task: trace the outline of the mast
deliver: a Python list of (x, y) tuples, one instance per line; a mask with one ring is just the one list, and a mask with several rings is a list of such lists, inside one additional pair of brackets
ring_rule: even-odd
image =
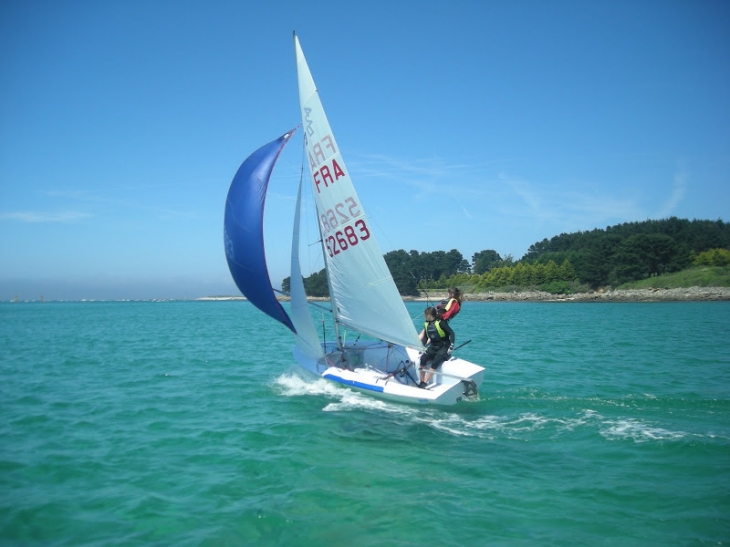
[[(343, 345), (340, 329), (340, 324), (337, 318), (336, 309), (336, 302), (334, 295), (332, 284), (326, 258), (324, 261), (325, 276), (327, 281), (329, 296), (330, 294), (331, 311), (337, 345), (341, 355), (341, 361), (345, 361)], [(320, 238), (320, 244), (322, 249), (323, 257), (325, 256), (326, 250), (320, 222), (317, 222)], [(315, 205), (315, 211), (316, 209), (316, 203)]]
[[(341, 360), (344, 361), (344, 355), (342, 337), (340, 331), (340, 326), (336, 312), (336, 301), (334, 297), (334, 292), (326, 258), (324, 260), (324, 266), (331, 306), (331, 310), (337, 346), (341, 354)], [(324, 259), (326, 251), (324, 236), (322, 232), (321, 222), (317, 221), (318, 232), (320, 236), (319, 241)], [(294, 30), (293, 37), (295, 52), (295, 59), (297, 54), (297, 40), (296, 33)], [(303, 143), (305, 155), (306, 158), (307, 133), (305, 129)], [(315, 211), (317, 211), (317, 207), (315, 202)]]

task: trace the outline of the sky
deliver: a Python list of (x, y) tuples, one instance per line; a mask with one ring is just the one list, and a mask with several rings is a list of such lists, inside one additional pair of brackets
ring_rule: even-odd
[[(292, 31), (297, 32), (338, 144), (383, 252), (401, 249), (423, 252), (457, 249), (467, 260), (483, 249), (520, 259), (533, 243), (561, 234), (666, 217), (730, 221), (730, 2), (724, 1), (371, 0), (367, 2), (175, 0), (5, 0), (0, 3), (0, 300), (51, 300), (182, 298), (238, 294), (227, 268), (223, 246), (223, 212), (228, 187), (240, 163), (254, 150), (300, 124)], [(280, 158), (270, 184), (264, 221), (271, 283), (278, 288), (287, 273), (294, 201), (302, 166), (302, 138), (299, 130)], [(303, 268), (306, 275), (324, 267), (315, 253), (308, 253)], [(307, 234), (310, 249), (317, 249), (315, 228)]]

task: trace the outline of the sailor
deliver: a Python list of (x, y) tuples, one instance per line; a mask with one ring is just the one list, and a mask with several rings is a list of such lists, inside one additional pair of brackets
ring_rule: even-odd
[(438, 319), (435, 307), (427, 307), (424, 312), (425, 321), (424, 328), (420, 334), (421, 341), (424, 345), (428, 344), (426, 350), (421, 356), (419, 364), (420, 372), (420, 382), (419, 387), (423, 388), (427, 387), (433, 373), (424, 369), (428, 364), (433, 371), (449, 358), (454, 346), (455, 334), (446, 321)]
[(454, 287), (448, 289), (448, 299), (441, 302), (437, 307), (437, 312), (442, 320), (447, 321), (455, 316), (459, 313), (462, 299), (462, 293), (458, 288)]

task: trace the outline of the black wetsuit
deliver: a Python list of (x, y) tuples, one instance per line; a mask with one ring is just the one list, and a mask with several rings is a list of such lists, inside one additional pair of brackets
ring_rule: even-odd
[[(453, 346), (455, 339), (455, 334), (446, 321), (440, 320), (428, 321), (425, 325), (426, 337), (430, 340), (430, 344), (425, 353), (422, 354), (419, 365), (421, 369), (429, 363), (430, 368), (435, 369), (443, 363), (449, 356), (448, 351), (449, 347)], [(439, 326), (444, 335), (439, 332)]]

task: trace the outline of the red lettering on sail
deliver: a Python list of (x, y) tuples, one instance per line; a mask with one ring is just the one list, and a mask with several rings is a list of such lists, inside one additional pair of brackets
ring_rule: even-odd
[(333, 159), (330, 164), (322, 166), (319, 170), (315, 171), (313, 169), (312, 176), (318, 193), (321, 193), (320, 185), (323, 184), (326, 189), (332, 184), (333, 184), (340, 178), (345, 176), (345, 173), (339, 165), (336, 160)]
[(313, 171), (312, 174), (313, 180), (318, 193), (320, 193), (320, 184), (322, 181), (318, 179), (319, 175), (319, 171)]
[(339, 164), (333, 159), (332, 161), (334, 173), (335, 173), (335, 181), (341, 177), (345, 176), (345, 175), (344, 171), (340, 168)]
[(331, 259), (343, 252), (357, 245), (362, 241), (369, 239), (371, 235), (364, 219), (359, 219), (352, 225), (346, 225), (342, 230), (338, 230), (332, 235), (324, 237), (326, 248)]
[(334, 180), (330, 172), (329, 167), (325, 165), (320, 169), (320, 173), (324, 182), (326, 187), (328, 187), (330, 183), (334, 183)]

